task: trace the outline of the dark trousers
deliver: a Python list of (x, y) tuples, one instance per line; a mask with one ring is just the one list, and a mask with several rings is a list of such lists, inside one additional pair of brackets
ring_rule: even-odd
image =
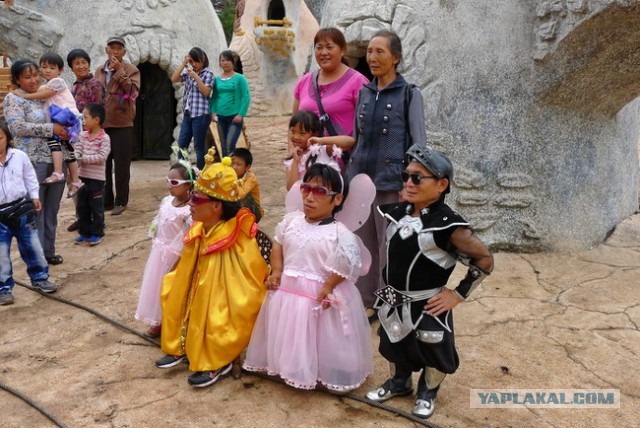
[[(57, 222), (57, 217), (65, 185), (63, 179), (53, 184), (39, 186), (39, 198), (42, 205), (42, 210), (37, 214), (36, 222), (38, 234), (45, 257), (52, 257), (56, 254), (55, 245)], [(34, 166), (37, 178), (40, 183), (53, 173), (53, 164), (47, 163), (36, 163)], [(63, 163), (63, 172), (66, 171), (66, 163)]]
[(81, 187), (77, 194), (77, 198), (76, 215), (78, 219), (78, 230), (79, 234), (86, 237), (93, 236), (104, 236), (104, 195), (105, 181), (92, 179), (83, 177), (80, 177), (85, 186)]
[[(106, 163), (106, 176), (104, 198), (104, 206), (111, 206), (118, 205), (125, 206), (128, 204), (129, 194), (130, 168), (132, 156), (133, 138), (133, 127), (124, 127), (122, 128), (106, 128), (105, 131), (109, 135), (111, 142), (111, 150)], [(113, 186), (114, 176), (115, 174), (115, 197)]]

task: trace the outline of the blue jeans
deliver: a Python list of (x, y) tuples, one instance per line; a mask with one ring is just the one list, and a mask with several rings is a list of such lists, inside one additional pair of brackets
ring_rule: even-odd
[(44, 281), (49, 278), (48, 271), (48, 265), (39, 239), (35, 221), (27, 222), (27, 214), (22, 216), (20, 225), (17, 227), (10, 227), (0, 221), (0, 293), (11, 292), (14, 286), (14, 280), (12, 274), (12, 266), (10, 254), (11, 243), (14, 236), (17, 240), (18, 248), (22, 259), (27, 266), (27, 271), (32, 283)]
[(222, 156), (229, 156), (235, 150), (237, 141), (242, 130), (243, 126), (243, 121), (236, 123), (233, 122), (235, 115), (231, 116), (226, 116), (218, 115), (218, 132), (223, 152)]
[(192, 118), (189, 111), (184, 111), (178, 139), (178, 146), (182, 149), (187, 149), (192, 139), (194, 140), (194, 147), (196, 154), (196, 165), (201, 171), (204, 167), (205, 163), (204, 158), (206, 153), (205, 144), (207, 132), (211, 119), (211, 114), (206, 114)]

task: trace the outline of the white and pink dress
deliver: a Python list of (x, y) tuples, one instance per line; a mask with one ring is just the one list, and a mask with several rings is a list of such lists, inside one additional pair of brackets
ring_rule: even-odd
[[(275, 239), (283, 248), (284, 267), (279, 288), (269, 292), (260, 310), (247, 352), (244, 368), (250, 371), (260, 371), (279, 376), (290, 386), (303, 389), (313, 389), (320, 383), (330, 390), (341, 392), (357, 389), (372, 372), (373, 363), (370, 327), (360, 295), (353, 282), (369, 268), (362, 263), (358, 238), (341, 223), (336, 221), (308, 224), (303, 213), (297, 211), (287, 214), (277, 227)], [(334, 288), (331, 298), (331, 306), (324, 311), (315, 299), (326, 280), (333, 272), (347, 278)]]
[(173, 206), (174, 196), (166, 196), (161, 202), (159, 211), (152, 223), (149, 234), (153, 238), (151, 251), (145, 267), (135, 318), (151, 326), (161, 325), (162, 313), (160, 302), (160, 294), (163, 278), (179, 259), (182, 249), (182, 240), (183, 234), (188, 228), (191, 223), (191, 218), (188, 204), (178, 207)]

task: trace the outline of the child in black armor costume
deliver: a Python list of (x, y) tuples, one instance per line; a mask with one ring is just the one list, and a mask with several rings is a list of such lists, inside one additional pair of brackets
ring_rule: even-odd
[[(422, 370), (418, 383), (417, 397), (412, 414), (426, 419), (434, 413), (437, 391), (446, 374), (454, 373), (460, 363), (454, 341), (452, 310), (457, 304), (465, 300), (470, 293), (493, 269), (493, 258), (486, 246), (472, 234), (467, 221), (445, 204), (444, 199), (449, 190), (454, 168), (445, 155), (426, 146), (415, 144), (406, 153), (406, 170), (402, 173), (404, 202), (378, 206), (378, 210), (389, 222), (386, 233), (388, 262), (383, 272), (386, 287), (376, 292), (379, 304), (378, 315), (381, 323), (379, 352), (391, 363), (393, 374), (381, 387), (368, 393), (367, 398), (381, 403), (395, 396), (408, 395), (413, 392), (411, 373)], [(467, 275), (454, 290), (447, 288), (446, 284), (458, 260), (469, 266)]]

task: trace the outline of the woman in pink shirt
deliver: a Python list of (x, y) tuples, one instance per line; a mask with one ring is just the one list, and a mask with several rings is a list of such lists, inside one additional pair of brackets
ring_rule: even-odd
[[(324, 129), (323, 136), (336, 135), (352, 135), (356, 103), (359, 91), (368, 82), (367, 78), (344, 63), (344, 57), (347, 47), (346, 41), (342, 32), (336, 28), (323, 28), (318, 31), (314, 39), (314, 55), (320, 70), (308, 73), (301, 77), (294, 90), (293, 114), (300, 110), (309, 110), (315, 112), (322, 119), (323, 114), (319, 108), (314, 81), (316, 82), (323, 109), (332, 125), (334, 133), (326, 120), (322, 123)], [(351, 149), (352, 144), (341, 148), (348, 150)]]

